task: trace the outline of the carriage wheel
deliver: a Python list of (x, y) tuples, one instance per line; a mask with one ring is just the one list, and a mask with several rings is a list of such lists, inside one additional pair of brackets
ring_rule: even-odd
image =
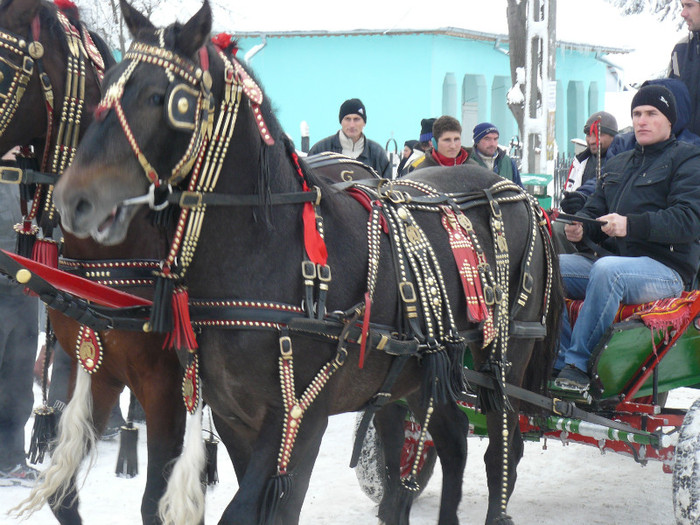
[[(385, 463), (383, 451), (373, 420), (367, 430), (358, 462), (355, 471), (362, 491), (377, 504), (381, 501), (385, 490)], [(421, 426), (413, 420), (408, 419), (403, 422), (405, 439), (401, 455), (400, 469), (402, 478), (408, 476), (413, 464), (417, 449), (417, 441)], [(427, 485), (432, 475), (437, 458), (437, 453), (429, 433), (425, 443), (425, 450), (419, 467), (417, 479), (419, 489), (415, 496), (419, 496)], [(356, 419), (356, 432), (362, 417), (361, 412)]]
[(686, 414), (680, 430), (678, 441), (675, 450), (675, 458), (673, 470), (673, 498), (675, 518), (678, 525), (690, 525), (700, 523), (700, 398), (693, 403)]

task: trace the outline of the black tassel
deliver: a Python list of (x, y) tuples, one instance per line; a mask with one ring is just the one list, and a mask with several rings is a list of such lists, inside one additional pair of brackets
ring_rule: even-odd
[[(27, 155), (21, 153), (16, 156), (16, 163), (17, 167), (23, 170), (30, 170), (39, 171), (39, 163), (37, 158), (28, 151)], [(34, 197), (36, 190), (36, 184), (26, 184), (22, 183), (20, 186), (20, 196), (25, 201), (31, 201)]]
[(206, 465), (205, 469), (206, 483), (209, 486), (213, 486), (219, 482), (217, 467), (217, 453), (219, 441), (212, 436), (205, 440), (206, 458)]
[(400, 512), (399, 515), (404, 516), (408, 516), (412, 503), (420, 491), (420, 487), (417, 481), (413, 475), (410, 475), (406, 478), (401, 479), (400, 488), (398, 498), (398, 503)]
[(21, 224), (15, 225), (15, 231), (17, 232), (15, 253), (23, 257), (31, 259), (34, 245), (36, 238), (36, 231), (33, 227), (28, 231), (24, 231)]
[(458, 338), (454, 339), (448, 338), (445, 342), (445, 348), (450, 361), (450, 379), (449, 386), (451, 397), (455, 400), (459, 397), (461, 393), (466, 391), (466, 384), (463, 371), (464, 365), (464, 356), (466, 349), (466, 343), (463, 338)]
[(172, 231), (177, 221), (181, 211), (180, 207), (176, 205), (170, 205), (153, 213), (153, 224), (158, 227), (162, 228), (167, 231)]
[(276, 522), (276, 518), (280, 507), (288, 500), (292, 485), (292, 480), (290, 474), (281, 474), (273, 477), (269, 480), (266, 488), (261, 507), (259, 525), (274, 525)]
[(35, 418), (30, 441), (29, 451), (27, 455), (29, 462), (33, 464), (42, 463), (47, 452), (50, 452), (56, 439), (57, 419), (54, 409), (45, 405), (34, 410)]
[(138, 459), (137, 455), (138, 433), (138, 428), (133, 426), (132, 422), (128, 422), (127, 424), (121, 427), (120, 436), (120, 448), (118, 454), (116, 469), (116, 475), (120, 477), (132, 478), (138, 475)]
[(172, 297), (174, 290), (174, 280), (166, 277), (160, 276), (156, 277), (154, 297), (151, 313), (151, 329), (155, 332), (168, 333), (172, 331), (173, 325)]
[[(480, 372), (490, 376), (495, 380), (496, 389), (491, 389), (484, 387), (478, 387), (478, 403), (483, 413), (487, 413), (493, 411), (501, 412), (505, 409), (511, 411), (513, 410), (506, 394), (504, 385), (502, 381), (500, 364), (493, 361), (489, 361), (481, 368)], [(504, 398), (506, 405), (503, 404)]]
[(439, 350), (429, 352), (422, 355), (422, 365), (424, 369), (423, 384), (423, 402), (426, 406), (430, 398), (434, 399), (435, 404), (442, 404), (446, 403), (451, 399), (455, 399), (455, 394), (451, 392), (450, 363), (449, 357), (444, 349), (437, 349)]
[(514, 523), (512, 519), (509, 515), (505, 514), (501, 514), (501, 515), (497, 517), (493, 523), (495, 525), (514, 525)]

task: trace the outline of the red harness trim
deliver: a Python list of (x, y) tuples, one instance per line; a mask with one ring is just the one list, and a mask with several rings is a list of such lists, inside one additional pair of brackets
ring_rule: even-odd
[[(304, 242), (307, 255), (314, 264), (326, 265), (328, 256), (327, 249), (325, 242), (318, 231), (315, 215), (314, 206), (309, 202), (305, 202), (302, 213), (304, 232)], [(292, 158), (298, 174), (301, 180), (302, 188), (305, 193), (311, 191), (305, 179), (299, 163), (298, 155), (292, 152)]]
[(149, 300), (111, 288), (48, 266), (4, 250), (2, 252), (56, 288), (100, 305), (115, 308), (121, 308), (139, 306), (149, 306), (153, 303)]

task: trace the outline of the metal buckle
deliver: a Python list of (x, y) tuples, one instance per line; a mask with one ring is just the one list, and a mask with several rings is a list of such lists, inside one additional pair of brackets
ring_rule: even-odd
[(23, 171), (21, 168), (9, 167), (2, 167), (0, 170), (0, 182), (4, 183), (13, 184), (20, 184), (22, 179)]
[(323, 282), (331, 282), (331, 271), (330, 266), (326, 265), (320, 265), (320, 264), (316, 266), (318, 271), (317, 273), (319, 280)]
[(203, 194), (200, 192), (187, 191), (183, 191), (181, 195), (178, 203), (181, 208), (191, 209), (202, 206)]
[(525, 273), (523, 276), (523, 280), (522, 287), (523, 285), (523, 290), (528, 293), (532, 292), (532, 288), (534, 281), (533, 276), (529, 273)]
[(501, 212), (500, 207), (496, 201), (492, 199), (493, 200), (489, 200), (489, 203), (494, 217), (497, 218), (501, 218), (502, 216)]
[(402, 300), (406, 303), (413, 303), (417, 301), (414, 287), (412, 282), (403, 281), (399, 285), (399, 290)]
[(302, 261), (302, 275), (304, 279), (314, 281), (312, 280), (316, 279), (317, 274), (316, 270), (316, 266), (313, 262), (309, 261)]
[(283, 359), (287, 359), (287, 360), (292, 358), (292, 344), (290, 336), (283, 336), (279, 338), (280, 353)]

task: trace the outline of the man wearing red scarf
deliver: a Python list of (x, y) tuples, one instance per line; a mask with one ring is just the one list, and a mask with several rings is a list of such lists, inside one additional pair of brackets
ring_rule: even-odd
[(414, 163), (415, 169), (434, 166), (454, 166), (467, 163), (467, 162), (474, 163), (470, 156), (469, 152), (461, 145), (461, 136), (462, 128), (458, 120), (450, 116), (445, 115), (440, 117), (434, 122), (433, 127), (432, 149), (426, 152), (425, 156)]

